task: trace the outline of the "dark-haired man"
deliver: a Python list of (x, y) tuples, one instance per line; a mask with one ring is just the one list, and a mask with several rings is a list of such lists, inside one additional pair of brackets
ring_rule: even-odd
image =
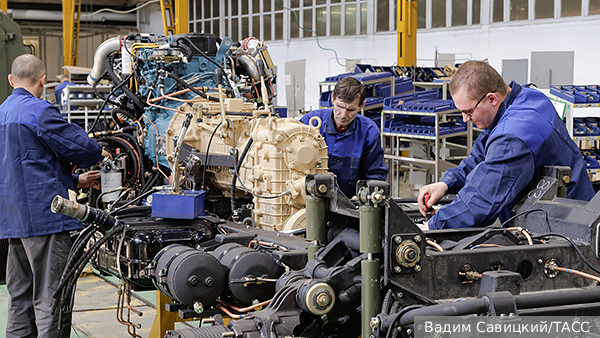
[[(572, 199), (589, 200), (595, 195), (587, 174), (585, 163), (577, 146), (570, 137), (563, 122), (556, 112), (550, 100), (541, 92), (513, 82), (508, 86), (499, 74), (488, 63), (480, 61), (469, 61), (459, 67), (450, 84), (450, 89), (455, 105), (462, 112), (464, 122), (471, 121), (483, 131), (476, 141), (470, 156), (457, 167), (447, 170), (441, 181), (421, 187), (418, 200), (422, 215), (446, 193), (457, 193), (456, 197), (452, 203), (441, 208), (422, 228), (426, 229), (459, 228), (490, 225), (499, 217), (503, 221), (508, 219), (512, 208), (529, 184), (538, 180), (541, 167), (549, 165), (569, 166), (571, 170), (570, 182), (567, 186), (567, 197)], [(423, 199), (426, 194), (431, 196), (426, 206)]]
[[(80, 175), (72, 175), (70, 162), (86, 168), (102, 160), (102, 148), (78, 126), (67, 122), (62, 118), (57, 108), (47, 102), (39, 99), (44, 89), (45, 69), (41, 60), (32, 55), (22, 55), (13, 60), (9, 81), (14, 90), (0, 107), (0, 208), (0, 238), (9, 240), (6, 283), (9, 294), (9, 304), (6, 337), (60, 337), (58, 328), (59, 310), (52, 314), (53, 294), (58, 286), (71, 247), (70, 230), (82, 229), (81, 223), (73, 218), (51, 212), (50, 208), (53, 197), (58, 194), (66, 198), (75, 188), (100, 187), (99, 171), (90, 172)], [(70, 332), (70, 317), (66, 315), (62, 326), (67, 337)]]
[(338, 183), (342, 191), (346, 196), (351, 197), (355, 195), (356, 184), (358, 180), (386, 180), (388, 171), (383, 159), (383, 150), (381, 146), (379, 128), (375, 122), (359, 113), (365, 105), (366, 92), (362, 83), (351, 77), (346, 77), (337, 83), (332, 94), (333, 109), (325, 109), (313, 111), (302, 117), (300, 121), (308, 125), (310, 120), (314, 115), (320, 118), (322, 122), (320, 133), (324, 136), (328, 148), (329, 164), (329, 171), (336, 174)]

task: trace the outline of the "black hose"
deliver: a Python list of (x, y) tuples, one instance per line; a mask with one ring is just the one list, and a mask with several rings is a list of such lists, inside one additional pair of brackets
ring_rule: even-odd
[(388, 289), (383, 299), (382, 304), (381, 312), (384, 314), (388, 314), (389, 313), (390, 301), (391, 298), (393, 293), (391, 289)]
[(209, 150), (214, 136), (219, 127), (221, 126), (222, 122), (220, 122), (215, 128), (212, 133), (208, 143), (205, 157), (205, 161), (203, 169), (202, 184), (202, 189), (206, 191), (205, 178), (206, 180), (206, 168), (208, 164)]
[(140, 179), (142, 188), (144, 186), (145, 186), (146, 179), (145, 178), (145, 171), (144, 160), (143, 155), (144, 153), (137, 140), (137, 139), (130, 134), (126, 133), (120, 133), (112, 136), (116, 137), (120, 137), (129, 140), (130, 143), (134, 145), (136, 151), (137, 151), (139, 158), (139, 164), (141, 176)]
[[(237, 177), (239, 174), (239, 170), (248, 152), (251, 147), (253, 142), (253, 138), (250, 138), (246, 144), (237, 163), (235, 163), (233, 176), (231, 188), (231, 209), (232, 213), (233, 213), (235, 206), (234, 198), (235, 194), (236, 185)], [(234, 159), (235, 161), (235, 156)]]
[(88, 132), (89, 132), (93, 131), (98, 122), (101, 115), (110, 97), (128, 81), (133, 76), (133, 72), (125, 79), (120, 83), (112, 88), (112, 89), (105, 99), (99, 110), (97, 115), (92, 125), (87, 131)]
[[(122, 139), (118, 137), (114, 136), (108, 136), (97, 139), (97, 141), (101, 142), (103, 141), (116, 143), (126, 149), (129, 154), (134, 166), (132, 175), (132, 179), (137, 176), (138, 170), (141, 169), (140, 164), (142, 160), (141, 154), (136, 152), (138, 151)], [(143, 173), (139, 170), (140, 176), (144, 174)], [(131, 183), (135, 183), (135, 179), (134, 181)], [(137, 154), (137, 158), (135, 155)], [(138, 160), (139, 157), (139, 162)]]
[(225, 75), (225, 71), (221, 65), (220, 65), (209, 56), (203, 51), (196, 46), (189, 38), (185, 37), (181, 37), (177, 39), (177, 43), (178, 43), (182, 40), (188, 43), (189, 46), (194, 49), (198, 52), (210, 62), (212, 63), (222, 70), (222, 74)]
[[(136, 109), (136, 117), (140, 117), (145, 106), (144, 102), (137, 96), (136, 96), (127, 86), (123, 87), (123, 91), (133, 102)], [(105, 67), (110, 77), (114, 83), (119, 83), (120, 79), (119, 78), (114, 71), (113, 66), (113, 62), (119, 52), (114, 52), (105, 60)], [(134, 75), (134, 71), (127, 77), (130, 78)], [(127, 80), (123, 80), (124, 83)]]
[[(253, 113), (251, 112), (239, 112), (225, 111), (226, 115), (237, 116), (253, 116)], [(208, 116), (218, 116), (221, 114), (219, 113), (211, 113), (203, 112), (203, 115)]]
[[(93, 91), (96, 97), (103, 100), (106, 99), (98, 92), (97, 87), (98, 83), (106, 76), (107, 76), (108, 72), (105, 70), (103, 74), (97, 79), (94, 82), (92, 86)], [(119, 102), (113, 101), (109, 99), (107, 102), (116, 106), (118, 106), (124, 109), (125, 109), (125, 106)]]
[(220, 101), (219, 98), (213, 97), (214, 96), (209, 96), (202, 92), (198, 90), (194, 87), (174, 74), (170, 73), (166, 73), (166, 77), (168, 77), (174, 79), (175, 81), (203, 98), (213, 101), (218, 102)]
[(122, 206), (117, 209), (113, 210), (108, 214), (110, 215), (114, 215), (116, 214), (130, 205), (137, 202), (142, 199), (150, 195), (155, 192), (154, 190), (150, 190), (144, 193), (132, 200), (128, 202)]
[(148, 181), (146, 185), (142, 187), (142, 188), (139, 193), (142, 194), (146, 192), (149, 189), (153, 187), (157, 180), (162, 174), (157, 170), (154, 173), (154, 175), (150, 181)]
[(390, 338), (392, 337), (392, 333), (394, 330), (394, 326), (396, 322), (397, 322), (399, 318), (409, 311), (423, 307), (423, 305), (412, 305), (406, 307), (402, 309), (396, 314), (395, 315), (388, 329), (386, 336), (386, 338)]
[(193, 55), (193, 53), (190, 47), (185, 44), (180, 44), (178, 40), (176, 44), (171, 43), (169, 44), (171, 48), (182, 49), (185, 54), (186, 59), (189, 63), (192, 59)]

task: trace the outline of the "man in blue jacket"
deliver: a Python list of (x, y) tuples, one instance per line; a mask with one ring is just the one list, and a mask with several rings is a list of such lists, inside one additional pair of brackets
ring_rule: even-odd
[(336, 175), (339, 187), (346, 196), (351, 197), (355, 195), (356, 184), (358, 180), (386, 180), (388, 171), (383, 159), (383, 150), (381, 146), (379, 127), (370, 119), (358, 114), (365, 105), (366, 92), (362, 83), (351, 77), (346, 77), (337, 83), (332, 94), (333, 109), (327, 109), (312, 111), (301, 118), (301, 122), (308, 124), (311, 118), (317, 116), (322, 122), (320, 131), (328, 147), (328, 157), (329, 171)]
[[(539, 171), (543, 166), (552, 165), (570, 166), (571, 178), (567, 188), (567, 198), (590, 201), (594, 194), (580, 150), (570, 137), (563, 122), (556, 112), (550, 100), (540, 91), (513, 83), (507, 85), (499, 74), (485, 61), (469, 61), (460, 66), (450, 84), (450, 90), (456, 107), (462, 111), (464, 121), (471, 121), (483, 131), (477, 139), (469, 157), (461, 162), (458, 167), (447, 170), (441, 181), (421, 188), (418, 199), (420, 210), (422, 214), (446, 193), (458, 193), (453, 202), (441, 208), (422, 228), (426, 229), (459, 228), (490, 225), (499, 217), (503, 221), (510, 217), (510, 211), (528, 185), (540, 177)], [(426, 194), (431, 196), (426, 206), (423, 199)]]
[[(40, 100), (45, 80), (44, 64), (34, 55), (21, 55), (14, 60), (8, 80), (15, 89), (0, 107), (0, 218), (0, 238), (9, 240), (6, 283), (10, 298), (6, 337), (59, 337), (58, 326), (58, 311), (52, 315), (53, 294), (57, 287), (69, 253), (71, 244), (69, 231), (83, 228), (81, 223), (73, 218), (51, 212), (50, 208), (53, 197), (58, 194), (69, 199), (69, 192), (76, 188), (99, 187), (99, 171), (79, 175), (71, 175), (72, 163), (82, 167), (88, 167), (102, 160), (102, 148), (79, 127), (62, 119), (58, 109), (46, 101)], [(65, 318), (65, 332), (70, 333), (70, 318)]]

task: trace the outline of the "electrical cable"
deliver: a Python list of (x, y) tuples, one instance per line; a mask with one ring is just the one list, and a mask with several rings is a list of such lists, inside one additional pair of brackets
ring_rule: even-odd
[(130, 205), (150, 195), (156, 191), (161, 190), (163, 189), (153, 188), (150, 190), (130, 201), (125, 204), (117, 209), (110, 211), (112, 212), (107, 213), (112, 216), (113, 215), (124, 209)]
[(208, 143), (205, 157), (204, 161), (205, 160), (203, 168), (202, 183), (202, 189), (207, 192), (205, 183), (206, 175), (206, 167), (208, 166), (209, 150), (214, 136), (216, 132), (222, 124), (222, 122), (219, 122), (219, 123), (215, 128), (212, 133)]
[(131, 144), (135, 146), (135, 149), (139, 157), (138, 159), (139, 161), (139, 167), (141, 174), (140, 180), (141, 182), (141, 187), (145, 186), (146, 181), (145, 176), (145, 170), (144, 159), (141, 155), (145, 154), (134, 136), (127, 133), (121, 133), (113, 135), (115, 137), (119, 137), (125, 139), (127, 139)]
[[(121, 90), (130, 98), (134, 105), (134, 109), (136, 110), (136, 116), (140, 116), (145, 106), (143, 101), (129, 89), (130, 88), (126, 86)], [(113, 63), (115, 59), (120, 52), (113, 52), (106, 58), (105, 63), (105, 68), (113, 82), (116, 83), (120, 81), (120, 78), (116, 74), (113, 67)], [(122, 82), (128, 82), (132, 77), (135, 73), (131, 72), (127, 78)]]
[(221, 65), (220, 65), (209, 56), (203, 51), (196, 46), (188, 37), (181, 37), (177, 39), (177, 44), (181, 40), (182, 40), (188, 43), (190, 47), (194, 49), (198, 52), (210, 62), (212, 63), (222, 70), (222, 73), (224, 77), (226, 75), (225, 71)]
[(345, 65), (341, 64), (339, 60), (337, 52), (335, 49), (322, 47), (319, 41), (319, 37), (317, 33), (315, 31), (301, 27), (299, 23), (299, 19), (297, 13), (292, 9), (284, 6), (278, 1), (280, 0), (275, 0), (276, 3), (283, 9), (285, 9), (293, 13), (295, 17), (297, 26), (304, 31), (312, 33), (315, 36), (318, 47), (326, 51), (333, 51), (335, 55), (336, 61), (340, 67), (345, 67)]
[(391, 338), (392, 336), (392, 331), (394, 331), (394, 326), (398, 319), (409, 311), (420, 308), (424, 307), (424, 305), (411, 305), (401, 309), (394, 317), (388, 329), (386, 336), (386, 338)]
[(97, 197), (95, 205), (96, 208), (100, 209), (100, 201), (103, 196), (107, 194), (113, 193), (119, 191), (123, 189), (122, 185), (121, 187), (115, 188), (117, 189), (111, 189), (113, 190), (103, 192)]
[(106, 105), (110, 97), (133, 76), (133, 72), (125, 79), (120, 83), (112, 88), (111, 92), (108, 94), (100, 108), (96, 117), (92, 125), (86, 132), (90, 133), (94, 129), (98, 122), (101, 115), (102, 115), (104, 108)]
[[(233, 175), (231, 192), (233, 197), (233, 195), (235, 191), (237, 178), (241, 165), (245, 159), (246, 156), (253, 142), (253, 138), (250, 138), (247, 142), (238, 161), (236, 162), (234, 166), (234, 171)], [(234, 200), (232, 196), (231, 206), (232, 210), (231, 209), (232, 213), (233, 213), (235, 205), (234, 204)]]
[(550, 237), (550, 236), (562, 238), (566, 240), (572, 245), (576, 252), (582, 260), (590, 269), (599, 274), (600, 274), (600, 270), (592, 265), (586, 258), (578, 247), (573, 241), (572, 239), (564, 235), (556, 233), (546, 233), (548, 234), (544, 234), (537, 236), (531, 238), (539, 239), (545, 237)]
[(104, 12), (110, 12), (120, 14), (127, 14), (138, 10), (146, 6), (151, 4), (160, 2), (160, 0), (152, 0), (150, 1), (145, 3), (139, 6), (129, 10), (123, 11), (116, 10), (109, 8), (104, 8), (91, 13), (91, 16)]
[(546, 222), (550, 231), (552, 231), (549, 220), (548, 213), (546, 210), (539, 208), (535, 209), (533, 209), (522, 212), (511, 217), (505, 221), (499, 227), (503, 227), (511, 221), (519, 217), (524, 215), (528, 215), (528, 214), (536, 211), (540, 211), (544, 213)]
[(212, 101), (219, 102), (219, 98), (213, 97), (214, 96), (209, 96), (202, 92), (198, 90), (194, 87), (188, 83), (177, 76), (171, 73), (166, 73), (166, 77), (172, 78), (173, 79), (178, 83), (182, 85), (186, 88), (191, 90), (193, 92), (199, 96)]

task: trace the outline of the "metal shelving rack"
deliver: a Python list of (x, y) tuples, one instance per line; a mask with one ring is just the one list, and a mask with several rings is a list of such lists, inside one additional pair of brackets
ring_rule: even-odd
[[(563, 99), (551, 94), (547, 91), (543, 91), (555, 105), (555, 107), (559, 107), (556, 111), (561, 115), (560, 109), (562, 112), (562, 117), (565, 122), (567, 130), (572, 139), (576, 142), (579, 148), (581, 149), (581, 141), (590, 141), (594, 142), (597, 148), (600, 144), (600, 136), (573, 136), (573, 121), (576, 111), (585, 108), (599, 108), (595, 110), (600, 114), (600, 107), (600, 103), (592, 103), (576, 104)], [(600, 168), (595, 168), (586, 170), (590, 174), (600, 173)], [(588, 112), (591, 109), (587, 109)]]
[[(391, 73), (390, 76), (385, 78), (375, 79), (377, 80), (363, 81), (360, 82), (365, 86), (374, 84), (383, 83), (389, 82), (391, 86), (391, 96), (395, 96), (395, 78)], [(325, 81), (323, 82), (319, 82), (319, 98), (323, 91), (323, 87), (327, 87), (327, 91), (331, 91), (337, 82), (329, 82)], [(362, 110), (370, 110), (384, 107), (383, 106), (383, 102), (379, 104), (371, 105)], [(333, 108), (330, 106), (319, 106), (320, 109)]]
[[(95, 119), (104, 100), (96, 98), (93, 93), (93, 87), (90, 85), (69, 85), (64, 88), (62, 99), (63, 102), (60, 103), (62, 113), (66, 115), (67, 122), (77, 121), (78, 120), (83, 122), (86, 127), (89, 123), (89, 121)], [(110, 92), (113, 86), (105, 85), (98, 85), (96, 88), (99, 93), (106, 94)], [(104, 109), (105, 112), (110, 112), (111, 108), (107, 105)], [(78, 96), (82, 95), (85, 97), (71, 97), (71, 93)], [(73, 107), (83, 107), (83, 109), (73, 109)]]
[[(392, 187), (392, 195), (398, 196), (397, 190), (399, 185), (397, 181), (399, 177), (397, 170), (399, 171), (402, 163), (409, 163), (409, 168), (413, 165), (425, 167), (427, 172), (427, 183), (431, 183), (431, 171), (433, 171), (433, 182), (439, 181), (441, 172), (456, 166), (456, 164), (448, 161), (465, 158), (470, 154), (473, 142), (473, 131), (472, 122), (468, 122), (466, 131), (441, 135), (439, 128), (440, 123), (445, 121), (447, 116), (460, 115), (459, 111), (455, 109), (451, 110), (438, 112), (417, 112), (386, 110), (382, 111), (381, 122), (381, 141), (382, 145), (386, 151), (383, 158), (389, 161), (390, 172), (388, 177)], [(383, 132), (383, 127), (387, 115), (402, 115), (435, 116), (435, 135), (420, 135), (389, 132)], [(402, 149), (397, 146), (401, 142), (422, 142), (426, 144), (427, 154), (425, 159), (403, 156), (399, 155)], [(453, 147), (465, 148), (466, 152), (466, 156), (462, 157), (446, 157), (445, 149), (451, 144), (446, 142), (449, 137), (467, 136), (467, 142), (466, 146), (452, 144)], [(435, 158), (432, 157), (429, 151), (433, 144), (433, 153)], [(386, 138), (389, 138), (389, 148), (387, 147)]]

